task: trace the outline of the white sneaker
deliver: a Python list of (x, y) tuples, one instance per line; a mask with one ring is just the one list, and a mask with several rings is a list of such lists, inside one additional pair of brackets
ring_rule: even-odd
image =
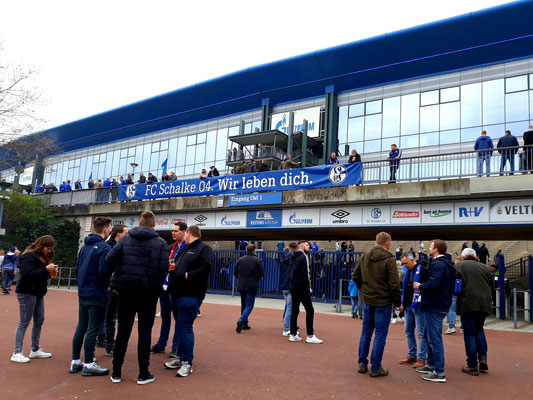
[(397, 322), (398, 321), (400, 323), (404, 323), (405, 322), (404, 318), (398, 318)]
[(283, 336), (288, 337), (290, 335), (290, 331), (283, 331)]
[(23, 353), (13, 353), (12, 358), (11, 356), (11, 361), (19, 363), (26, 363), (30, 362), (30, 358), (26, 357)]
[(306, 338), (306, 342), (308, 343), (319, 344), (323, 343), (323, 340), (322, 340), (318, 338), (314, 335), (310, 337), (309, 336)]
[(394, 317), (391, 321), (391, 324), (396, 324), (397, 323), (397, 319), (395, 318)]
[(456, 329), (454, 328), (449, 328), (445, 331), (445, 335), (446, 333), (447, 335), (456, 333)]
[(38, 351), (31, 351), (29, 355), (30, 360), (31, 359), (36, 358), (43, 359), (52, 357), (52, 354), (50, 353), (45, 352), (41, 349), (36, 350)]
[(193, 371), (192, 366), (187, 361), (183, 361), (179, 370), (177, 371), (176, 376), (179, 377), (186, 377), (192, 373)]
[(297, 335), (299, 334), (293, 335), (290, 334), (289, 337), (289, 341), (292, 342), (297, 342), (302, 341), (302, 338)]
[(157, 317), (161, 317), (161, 312), (159, 312), (154, 316)]

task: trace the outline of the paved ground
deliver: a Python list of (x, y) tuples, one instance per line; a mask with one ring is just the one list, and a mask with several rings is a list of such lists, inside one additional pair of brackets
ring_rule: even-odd
[[(137, 335), (132, 335), (121, 384), (113, 386), (108, 377), (86, 377), (66, 373), (71, 356), (71, 341), (76, 322), (77, 300), (75, 292), (50, 290), (46, 298), (46, 317), (41, 344), (44, 349), (53, 353), (53, 358), (46, 360), (33, 360), (28, 364), (16, 364), (9, 361), (12, 351), (15, 330), (18, 320), (18, 307), (14, 294), (0, 297), (0, 334), (4, 345), (0, 348), (0, 375), (1, 399), (171, 399), (175, 398), (198, 399), (333, 399), (374, 398), (384, 399), (444, 397), (458, 399), (477, 397), (489, 399), (502, 398), (529, 398), (533, 390), (532, 374), (533, 334), (490, 330), (486, 332), (489, 344), (489, 373), (478, 377), (467, 376), (459, 371), (465, 359), (462, 335), (445, 336), (446, 362), (448, 384), (427, 383), (409, 366), (399, 365), (397, 361), (407, 353), (402, 323), (391, 326), (383, 364), (392, 371), (389, 377), (375, 379), (355, 373), (355, 351), (361, 328), (361, 321), (322, 313), (315, 315), (316, 334), (325, 340), (324, 344), (289, 343), (281, 334), (281, 316), (279, 310), (272, 308), (256, 308), (251, 317), (252, 330), (238, 335), (234, 329), (239, 310), (234, 305), (214, 304), (223, 300), (213, 296), (202, 306), (202, 317), (195, 323), (196, 341), (194, 373), (187, 378), (176, 378), (172, 372), (163, 369), (162, 363), (168, 359), (166, 355), (153, 355), (151, 370), (156, 377), (155, 383), (144, 386), (134, 384), (137, 373), (135, 346)], [(111, 367), (111, 359), (103, 356), (103, 349), (97, 349), (97, 356), (102, 366)], [(29, 330), (25, 342), (25, 352), (29, 353)], [(157, 317), (154, 332), (158, 332), (161, 320)]]

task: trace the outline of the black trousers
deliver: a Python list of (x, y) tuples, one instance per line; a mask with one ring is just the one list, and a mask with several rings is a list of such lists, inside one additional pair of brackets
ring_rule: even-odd
[(312, 304), (310, 290), (308, 289), (291, 289), (292, 302), (291, 315), (290, 334), (296, 335), (297, 331), (297, 321), (299, 312), (300, 304), (304, 306), (306, 313), (306, 327), (307, 335), (313, 335), (314, 333), (313, 325), (314, 315), (314, 309)]
[(132, 330), (136, 314), (138, 314), (138, 343), (137, 348), (139, 367), (139, 375), (147, 375), (150, 361), (150, 351), (152, 327), (153, 327), (158, 296), (155, 294), (145, 294), (121, 292), (117, 297), (118, 301), (118, 330), (114, 348), (113, 369), (113, 373), (116, 377), (121, 375), (121, 370)]
[(97, 336), (97, 345), (101, 345), (105, 346), (107, 350), (112, 350), (114, 345), (115, 339), (116, 328), (115, 327), (118, 319), (117, 294), (112, 291), (108, 291), (108, 296), (106, 302), (105, 322), (103, 325), (103, 332)]
[(390, 168), (390, 175), (389, 182), (396, 182), (396, 174), (399, 167), (400, 166), (391, 165)]
[(89, 364), (93, 362), (96, 338), (98, 332), (104, 319), (105, 311), (105, 297), (100, 298), (79, 298), (79, 321), (73, 338), (72, 353), (72, 360), (79, 360), (82, 346), (84, 344), (84, 353), (85, 363)]

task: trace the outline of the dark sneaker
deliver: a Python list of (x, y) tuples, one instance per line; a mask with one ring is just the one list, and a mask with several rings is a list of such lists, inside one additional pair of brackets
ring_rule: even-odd
[(479, 362), (479, 371), (482, 372), (487, 372), (488, 370), (488, 368), (487, 359), (481, 359)]
[(429, 374), (433, 373), (433, 368), (428, 366), (427, 363), (426, 365), (422, 367), (416, 368), (416, 371), (422, 374)]
[(148, 384), (155, 381), (155, 377), (149, 373), (146, 375), (139, 375), (137, 380), (137, 384), (139, 385), (143, 385)]
[(178, 350), (176, 349), (174, 349), (170, 352), (169, 357), (170, 358), (175, 358), (179, 359), (180, 358), (178, 352)]
[(106, 348), (105, 355), (111, 357), (115, 356), (114, 355), (114, 349), (112, 348)]
[(479, 375), (479, 371), (478, 368), (462, 367), (462, 372), (473, 376), (477, 376)]
[(244, 326), (243, 325), (242, 330), (249, 330), (252, 328), (248, 325)]
[(111, 381), (114, 383), (121, 383), (121, 376), (112, 374), (110, 377)]
[(101, 376), (106, 375), (109, 373), (109, 369), (98, 366), (97, 364), (93, 362), (94, 363), (84, 365), (82, 372), (82, 376)]
[(95, 346), (99, 348), (103, 348), (107, 347), (105, 345), (105, 339), (103, 338), (97, 337), (96, 344)]
[(422, 378), (425, 380), (433, 382), (445, 383), (446, 381), (446, 380), (445, 376), (439, 376), (432, 372), (432, 373), (422, 375)]
[(69, 373), (76, 373), (82, 371), (84, 367), (84, 365), (82, 362), (76, 363), (78, 362), (71, 362), (70, 366)]
[(382, 367), (379, 370), (375, 371), (371, 371), (369, 375), (371, 377), (376, 377), (387, 376), (389, 375), (389, 371), (386, 369)]
[(238, 320), (237, 323), (236, 327), (236, 331), (237, 333), (241, 333), (243, 324), (241, 320)]
[(358, 365), (358, 373), (363, 374), (367, 372), (368, 370), (368, 368), (366, 364), (361, 363), (361, 364)]
[(164, 353), (165, 349), (162, 347), (156, 344), (157, 345), (152, 346), (150, 350), (151, 353), (153, 354)]

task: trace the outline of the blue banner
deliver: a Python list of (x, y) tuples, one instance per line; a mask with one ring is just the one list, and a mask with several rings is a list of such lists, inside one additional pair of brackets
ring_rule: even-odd
[(241, 195), (229, 196), (229, 207), (236, 206), (260, 205), (275, 204), (282, 204), (282, 195), (279, 191), (275, 193), (264, 193)]
[(282, 227), (282, 210), (280, 209), (278, 210), (262, 210), (258, 211), (254, 210), (247, 210), (247, 219), (246, 226), (249, 228), (272, 227)]
[(224, 176), (202, 179), (179, 180), (170, 182), (166, 181), (149, 184), (121, 185), (119, 189), (119, 201), (180, 197), (215, 195), (227, 195), (244, 193), (281, 191), (344, 186), (361, 184), (361, 163), (347, 164), (329, 165), (298, 169), (284, 170)]

